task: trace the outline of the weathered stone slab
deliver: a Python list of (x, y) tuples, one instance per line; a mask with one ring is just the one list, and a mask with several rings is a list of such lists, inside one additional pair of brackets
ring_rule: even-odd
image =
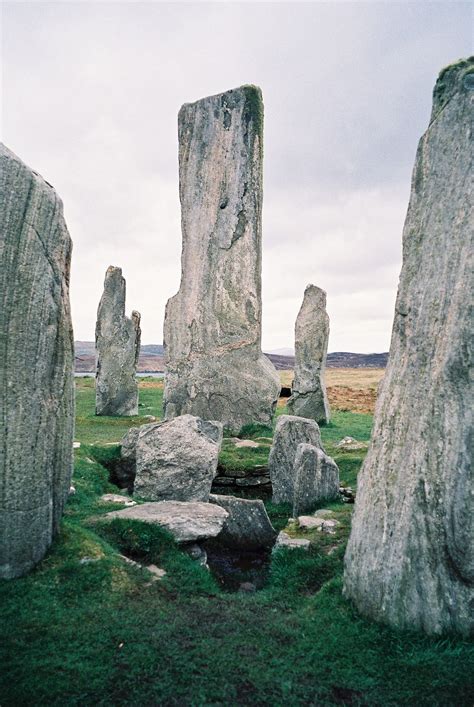
[(138, 385), (136, 379), (136, 372), (140, 347), (140, 314), (134, 310), (130, 318), (125, 315), (126, 284), (122, 274), (121, 268), (110, 266), (107, 270), (104, 285), (104, 291), (98, 307), (96, 330), (96, 415), (129, 416), (138, 414)]
[(328, 423), (330, 418), (330, 411), (324, 379), (329, 335), (329, 317), (326, 311), (326, 292), (313, 285), (308, 285), (305, 290), (303, 302), (298, 315), (295, 326), (295, 374), (292, 386), (292, 394), (288, 402), (288, 409), (291, 414), (313, 419), (319, 423)]
[(0, 578), (12, 578), (25, 574), (43, 557), (57, 530), (70, 487), (73, 459), (74, 395), (73, 367), (74, 363), (73, 338), (69, 300), (69, 281), (72, 244), (63, 216), (62, 202), (51, 185), (28, 167), (4, 145), (0, 144), (0, 234), (1, 269), (0, 280), (0, 379), (3, 422), (0, 433)]
[(325, 454), (321, 449), (309, 444), (303, 443), (298, 445), (295, 460), (295, 470), (296, 474), (293, 498), (293, 516), (297, 516), (313, 509), (316, 503), (324, 499), (332, 499), (337, 498), (339, 491), (339, 470), (333, 459)]
[(473, 592), (474, 572), (472, 454), (472, 385), (469, 374), (472, 367), (473, 238), (472, 217), (472, 114), (474, 95), (474, 59), (461, 61), (441, 73), (435, 87), (431, 122), (419, 144), (413, 176), (410, 202), (403, 235), (403, 262), (396, 304), (389, 360), (378, 398), (371, 443), (359, 479), (352, 529), (345, 560), (345, 591), (362, 613), (398, 628), (420, 629), (432, 635), (451, 630), (466, 634), (474, 631)]
[(237, 432), (244, 424), (256, 422), (270, 426), (280, 389), (279, 377), (271, 362), (261, 353), (261, 264), (262, 144), (263, 106), (260, 90), (253, 86), (245, 86), (183, 106), (179, 114), (179, 164), (183, 243), (180, 292), (168, 301), (165, 314), (164, 335), (166, 369), (164, 403), (165, 417), (170, 418), (187, 413), (223, 422), (224, 426)]
[(273, 549), (274, 552), (278, 550), (283, 548), (294, 549), (301, 549), (308, 550), (310, 546), (310, 540), (302, 538), (293, 538), (283, 531), (280, 531)]
[(212, 483), (217, 471), (218, 456), (223, 437), (223, 427), (221, 422), (207, 421), (191, 415), (185, 415), (160, 423), (146, 425), (140, 429), (136, 446), (136, 474), (133, 492), (141, 497), (154, 500), (208, 501)]
[(364, 450), (368, 448), (368, 443), (358, 441), (350, 436), (345, 436), (340, 442), (335, 445), (338, 450), (350, 452), (355, 451)]
[(211, 494), (209, 498), (210, 502), (218, 505), (225, 509), (229, 514), (219, 538), (222, 543), (230, 547), (249, 550), (272, 547), (277, 535), (268, 516), (263, 502), (259, 499), (251, 500), (224, 495)]
[(146, 503), (108, 513), (103, 518), (109, 519), (118, 518), (141, 521), (162, 526), (170, 532), (178, 543), (189, 543), (216, 537), (222, 530), (228, 514), (222, 507), (211, 503), (195, 502), (163, 501)]
[(279, 503), (288, 502), (293, 504), (294, 496), (294, 488), (296, 477), (296, 471), (295, 462), (298, 445), (305, 442), (321, 449), (321, 440), (319, 427), (315, 421), (295, 416), (281, 415), (278, 419), (270, 452), (268, 465), (273, 491), (273, 503)]

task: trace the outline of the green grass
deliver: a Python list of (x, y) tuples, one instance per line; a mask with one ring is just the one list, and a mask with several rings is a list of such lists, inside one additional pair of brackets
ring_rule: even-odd
[[(330, 506), (341, 524), (336, 536), (306, 533), (315, 541), (310, 551), (280, 551), (274, 555), (267, 587), (254, 594), (222, 592), (210, 573), (182, 553), (163, 529), (129, 521), (102, 522), (100, 516), (113, 507), (100, 502), (100, 495), (113, 490), (104, 467), (117, 454), (117, 443), (130, 424), (140, 424), (146, 414), (161, 415), (161, 389), (142, 388), (143, 417), (126, 420), (93, 417), (93, 390), (88, 381), (81, 380), (77, 396), (78, 418), (76, 437), (83, 444), (75, 453), (75, 494), (68, 502), (60, 534), (43, 562), (27, 577), (0, 583), (0, 704), (7, 705), (390, 705), (472, 705), (473, 646), (456, 638), (431, 639), (412, 633), (394, 631), (361, 618), (342, 596), (342, 559), (350, 522), (350, 507), (336, 502)], [(321, 431), (327, 450), (334, 453), (334, 443), (346, 434), (367, 440), (371, 423), (370, 416), (335, 413), (333, 422)], [(149, 572), (123, 562), (120, 552), (166, 569), (165, 579), (150, 584)], [(274, 525), (296, 535), (296, 527), (287, 524), (291, 508), (266, 504)], [(355, 456), (342, 474), (346, 481), (354, 477), (363, 455)], [(335, 455), (342, 468), (351, 455)], [(242, 450), (254, 461), (254, 450)]]

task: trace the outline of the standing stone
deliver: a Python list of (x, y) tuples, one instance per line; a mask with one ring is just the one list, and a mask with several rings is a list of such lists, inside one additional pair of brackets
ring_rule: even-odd
[(170, 418), (187, 413), (223, 422), (224, 426), (236, 432), (245, 424), (253, 422), (270, 425), (280, 390), (279, 376), (271, 363), (261, 352), (261, 245), (263, 104), (260, 90), (252, 85), (239, 88), (183, 106), (179, 113), (179, 165), (183, 244), (181, 285), (178, 293), (167, 302), (164, 327), (164, 338), (166, 369), (164, 401), (165, 417)]
[(140, 348), (140, 314), (133, 310), (131, 318), (125, 316), (126, 283), (122, 275), (121, 268), (110, 266), (107, 270), (104, 285), (104, 291), (98, 307), (96, 330), (96, 415), (121, 416), (138, 415), (138, 387), (136, 379), (136, 372)]
[(472, 362), (472, 288), (473, 245), (471, 182), (472, 166), (472, 113), (474, 94), (474, 59), (462, 61), (442, 71), (436, 84), (430, 125), (419, 144), (413, 176), (410, 202), (403, 235), (403, 262), (396, 305), (389, 360), (377, 403), (371, 444), (359, 480), (352, 530), (345, 558), (345, 591), (363, 614), (396, 627), (422, 630), (429, 634), (454, 631), (466, 634), (474, 630), (474, 528), (472, 468), (472, 386), (468, 375)]
[(150, 500), (208, 501), (212, 483), (217, 471), (218, 455), (222, 443), (223, 431), (222, 422), (208, 421), (189, 415), (183, 415), (171, 420), (141, 427), (136, 444), (136, 474), (134, 488), (135, 493)]
[(329, 335), (329, 317), (326, 311), (326, 292), (313, 285), (308, 285), (305, 290), (303, 302), (298, 315), (295, 326), (295, 375), (292, 387), (292, 395), (288, 402), (288, 409), (292, 414), (312, 419), (321, 424), (329, 422), (330, 412), (324, 379)]
[(295, 416), (281, 415), (278, 419), (270, 452), (268, 465), (273, 491), (273, 503), (287, 503), (293, 504), (296, 475), (295, 461), (298, 447), (301, 443), (306, 443), (321, 449), (321, 440), (319, 427), (315, 421)]
[(303, 513), (313, 510), (316, 503), (324, 499), (333, 499), (338, 496), (339, 488), (339, 470), (333, 459), (325, 454), (323, 450), (309, 444), (303, 443), (298, 445), (295, 460), (295, 479), (293, 503), (293, 516), (296, 517)]
[(12, 578), (25, 574), (43, 557), (57, 531), (70, 486), (72, 472), (74, 419), (73, 338), (69, 300), (69, 280), (72, 243), (64, 220), (62, 202), (52, 187), (4, 146), (0, 144), (0, 253), (1, 267), (0, 336), (1, 424), (0, 438), (0, 578)]

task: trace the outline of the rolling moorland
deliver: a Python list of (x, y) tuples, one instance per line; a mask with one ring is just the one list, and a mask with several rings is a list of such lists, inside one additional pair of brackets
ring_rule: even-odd
[[(327, 362), (328, 368), (385, 368), (388, 358), (388, 353), (372, 354), (364, 354), (345, 352), (328, 353)], [(141, 373), (164, 372), (163, 345), (141, 345), (137, 371)], [(95, 372), (95, 342), (75, 341), (75, 372)], [(292, 369), (294, 365), (294, 356), (275, 353), (265, 353), (278, 370), (285, 370)]]
[[(162, 416), (163, 381), (147, 378), (140, 380), (140, 417), (130, 418), (97, 418), (94, 414), (94, 380), (77, 378), (76, 418), (74, 492), (69, 498), (60, 534), (45, 558), (31, 574), (18, 580), (0, 582), (0, 692), (2, 705), (152, 704), (169, 705), (250, 705), (472, 705), (472, 673), (474, 658), (472, 644), (454, 637), (428, 638), (415, 633), (397, 632), (361, 618), (342, 594), (343, 554), (350, 527), (351, 505), (341, 501), (324, 505), (340, 523), (334, 536), (298, 529), (290, 519), (291, 507), (273, 505), (264, 494), (263, 499), (275, 528), (313, 541), (309, 550), (280, 550), (268, 560), (263, 588), (253, 593), (233, 592), (218, 577), (181, 552), (163, 529), (121, 519), (105, 523), (103, 514), (120, 506), (101, 501), (101, 494), (118, 491), (109, 481), (109, 472), (119, 455), (119, 441), (128, 428)], [(328, 371), (329, 395), (334, 412), (330, 424), (322, 428), (323, 444), (339, 465), (342, 485), (354, 487), (365, 450), (342, 452), (336, 445), (346, 434), (366, 443), (370, 438), (374, 393), (383, 371)], [(259, 448), (238, 448), (226, 437), (220, 457), (220, 467), (247, 468), (266, 462), (273, 430), (256, 426), (242, 430), (241, 436), (260, 440)], [(127, 562), (124, 555), (144, 565), (152, 563), (166, 571), (164, 578), (153, 582), (147, 569)], [(366, 396), (366, 412), (359, 412), (360, 395)], [(285, 411), (285, 400), (280, 400), (277, 415)], [(289, 371), (282, 376), (284, 385), (292, 379)]]

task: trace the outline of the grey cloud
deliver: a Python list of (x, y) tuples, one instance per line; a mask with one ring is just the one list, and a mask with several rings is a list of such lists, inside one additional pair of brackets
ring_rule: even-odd
[(141, 310), (144, 342), (161, 342), (164, 303), (179, 287), (181, 245), (177, 161), (177, 113), (181, 104), (246, 82), (261, 85), (265, 100), (264, 299), (264, 344), (270, 348), (292, 345), (293, 323), (308, 281), (326, 288), (332, 321), (330, 348), (380, 351), (388, 346), (401, 251), (401, 235), (416, 144), (428, 121), (433, 83), (440, 67), (470, 52), (471, 5), (457, 2), (371, 3), (319, 3), (3, 2), (2, 101), (3, 138), (10, 148), (54, 185), (62, 196), (73, 241), (72, 302), (76, 338), (92, 338), (105, 269), (110, 264), (122, 265), (127, 281), (129, 307)]

